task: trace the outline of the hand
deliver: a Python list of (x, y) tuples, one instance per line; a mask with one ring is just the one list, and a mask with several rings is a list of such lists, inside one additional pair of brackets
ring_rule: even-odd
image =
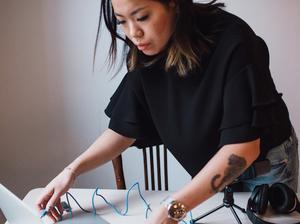
[(67, 192), (70, 187), (71, 187), (75, 180), (75, 173), (71, 170), (67, 168), (66, 168), (49, 183), (44, 189), (42, 193), (37, 201), (37, 206), (38, 210), (47, 209), (48, 211), (47, 215), (52, 219), (52, 221), (56, 222), (60, 220), (63, 213), (63, 209), (61, 203), (60, 198), (63, 194)]
[(159, 209), (159, 210), (154, 211), (154, 212), (147, 221), (146, 224), (178, 224), (178, 222), (173, 220), (169, 218), (168, 217), (167, 208), (163, 206), (162, 205)]

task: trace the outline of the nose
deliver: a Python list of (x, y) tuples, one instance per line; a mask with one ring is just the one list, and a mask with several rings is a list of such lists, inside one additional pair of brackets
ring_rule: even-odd
[(138, 41), (142, 38), (144, 34), (141, 28), (138, 26), (134, 24), (133, 23), (130, 27), (130, 36), (137, 41)]

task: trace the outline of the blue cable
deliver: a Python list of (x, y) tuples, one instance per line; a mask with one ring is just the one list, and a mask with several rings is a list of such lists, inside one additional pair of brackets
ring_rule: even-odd
[(66, 194), (67, 203), (70, 209), (70, 218), (73, 218), (72, 208), (71, 208), (68, 196), (68, 194), (72, 195), (68, 192), (66, 192), (65, 196)]
[(190, 220), (193, 220), (192, 212), (191, 211), (189, 212), (190, 216)]
[(92, 200), (93, 214), (96, 215), (97, 214), (96, 211), (94, 200), (96, 193), (98, 188), (97, 187), (93, 194), (92, 199)]
[(188, 222), (184, 220), (180, 221), (185, 224), (192, 223), (191, 220), (193, 219), (192, 214), (191, 210), (190, 212), (189, 210), (190, 217), (190, 221)]
[[(123, 212), (120, 210), (115, 206), (108, 201), (106, 200), (104, 196), (98, 193), (98, 189), (99, 191), (101, 189), (97, 187), (94, 192), (92, 198), (92, 203), (93, 211), (89, 211), (83, 208), (71, 193), (67, 192), (66, 192), (65, 196), (66, 194), (67, 203), (70, 209), (70, 216), (72, 219), (73, 215), (72, 210), (69, 199), (69, 196), (71, 196), (73, 200), (74, 200), (81, 210), (87, 213), (92, 213), (95, 215), (99, 215), (96, 213), (95, 200), (95, 196), (100, 196), (105, 202), (110, 207), (118, 214), (122, 216), (126, 216), (129, 210), (129, 194), (132, 189), (136, 186), (137, 186), (139, 195), (143, 201), (146, 206), (146, 212), (145, 217), (147, 220), (148, 216), (148, 212), (151, 211), (152, 213), (152, 210), (149, 203), (148, 204), (141, 192), (139, 183), (137, 182), (134, 184), (133, 184), (127, 192), (125, 204), (125, 211)], [(189, 213), (190, 215), (190, 220), (192, 220), (193, 219), (191, 210)], [(180, 221), (184, 223), (185, 224), (189, 224), (184, 220)], [(191, 222), (192, 221), (188, 222), (191, 223)]]
[(150, 205), (151, 204), (148, 204), (144, 198), (141, 193), (140, 187), (138, 182), (137, 182), (131, 186), (131, 187), (127, 192), (125, 204), (125, 211), (123, 212), (120, 210), (115, 206), (106, 200), (103, 195), (96, 193), (101, 189), (97, 188), (96, 189), (93, 195), (93, 204), (92, 202), (94, 212), (95, 214), (95, 208), (94, 199), (95, 195), (100, 196), (105, 202), (108, 205), (118, 214), (122, 216), (123, 216), (127, 215), (129, 208), (129, 194), (132, 189), (136, 186), (138, 187), (138, 191), (139, 195), (142, 199), (146, 206), (146, 220), (148, 217), (148, 212), (149, 210), (152, 211)]
[(66, 195), (67, 203), (70, 209), (70, 218), (74, 217), (73, 216), (73, 214), (69, 199), (68, 195), (69, 196), (71, 196), (73, 200), (74, 200), (81, 210), (87, 213), (91, 213), (91, 211), (89, 211), (83, 208), (82, 207), (72, 194), (68, 192), (66, 192), (65, 195)]

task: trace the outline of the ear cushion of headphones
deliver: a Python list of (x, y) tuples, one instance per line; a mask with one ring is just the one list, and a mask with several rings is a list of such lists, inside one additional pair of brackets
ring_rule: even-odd
[(268, 203), (268, 193), (269, 187), (267, 184), (264, 184), (256, 186), (253, 192), (252, 202), (252, 207), (251, 205), (253, 212), (254, 212), (258, 214), (262, 214), (266, 211)]
[[(296, 195), (287, 185), (279, 183), (280, 184), (273, 184), (270, 189), (267, 184), (259, 185), (255, 187), (248, 201), (247, 208), (246, 212), (248, 217), (253, 224), (273, 224), (262, 219), (254, 213), (256, 213), (260, 215), (264, 214), (267, 208), (268, 202), (269, 200), (274, 211), (278, 213), (282, 213), (282, 209), (288, 213), (292, 212), (292, 211), (296, 210), (300, 213), (300, 204)], [(300, 224), (300, 222), (296, 222), (295, 224)]]
[(275, 183), (270, 187), (269, 192), (269, 200), (271, 205), (273, 209), (276, 213), (287, 214), (295, 210), (298, 204), (299, 203), (296, 195), (294, 191), (286, 185), (281, 183)]

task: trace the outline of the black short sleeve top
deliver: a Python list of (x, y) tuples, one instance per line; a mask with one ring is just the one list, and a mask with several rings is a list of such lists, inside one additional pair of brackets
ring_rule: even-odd
[(172, 69), (166, 72), (160, 62), (150, 66), (127, 73), (111, 98), (105, 112), (110, 118), (109, 128), (125, 136), (137, 139), (134, 146), (143, 147), (162, 143), (166, 145), (171, 152), (191, 176), (195, 176), (214, 154), (224, 145), (245, 142), (261, 138), (261, 154), (258, 160), (263, 159), (268, 150), (284, 141), (290, 134), (291, 126), (288, 111), (281, 94), (277, 92), (269, 70), (269, 54), (267, 46), (263, 40), (255, 34), (251, 28), (241, 19), (229, 13), (223, 11), (206, 22), (206, 26), (218, 23), (222, 29), (216, 36), (215, 44), (202, 69), (181, 77)]

